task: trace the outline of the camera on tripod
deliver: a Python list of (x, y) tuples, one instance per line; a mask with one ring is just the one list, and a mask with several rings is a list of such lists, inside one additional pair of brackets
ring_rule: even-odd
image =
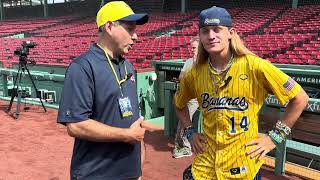
[[(37, 63), (33, 60), (26, 57), (29, 55), (29, 48), (34, 48), (37, 44), (29, 41), (23, 41), (22, 45), (21, 43), (22, 48), (17, 48), (14, 52), (15, 55), (19, 56), (19, 66), (16, 77), (15, 78), (13, 87), (11, 95), (11, 99), (8, 107), (7, 112), (10, 112), (15, 96), (17, 99), (16, 118), (18, 119), (20, 112), (20, 106), (21, 98), (23, 98), (30, 97), (31, 91), (31, 89), (28, 94), (24, 86), (22, 88), (21, 83), (22, 78), (25, 74), (25, 70), (26, 71), (29, 78), (35, 91), (38, 92), (38, 90), (33, 80), (27, 65), (30, 64), (34, 65)], [(40, 96), (40, 101), (43, 108), (46, 113), (47, 111), (42, 101), (41, 97)]]
[(29, 48), (34, 48), (37, 44), (33, 42), (27, 41), (23, 41), (21, 45), (23, 47), (21, 48), (17, 48), (14, 52), (14, 54), (20, 57), (19, 59), (20, 61), (21, 62), (25, 63), (30, 62), (28, 63), (34, 65), (37, 63), (34, 60), (26, 58), (29, 54)]
[(34, 48), (36, 45), (37, 44), (29, 41), (23, 41), (22, 45), (21, 43), (22, 48), (17, 48), (14, 52), (15, 55), (22, 56), (27, 56), (29, 53), (29, 48)]

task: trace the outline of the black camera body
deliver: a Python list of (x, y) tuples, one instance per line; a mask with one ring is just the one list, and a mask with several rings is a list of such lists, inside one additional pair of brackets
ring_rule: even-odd
[(19, 56), (19, 60), (20, 64), (26, 65), (28, 64), (35, 65), (36, 63), (33, 59), (29, 59), (28, 60), (27, 55), (29, 55), (29, 48), (34, 48), (37, 44), (33, 42), (27, 41), (23, 41), (22, 45), (21, 43), (22, 48), (17, 48), (14, 52), (15, 55)]
[(17, 48), (14, 52), (14, 54), (22, 57), (26, 57), (29, 53), (29, 48), (34, 48), (36, 45), (37, 44), (29, 41), (23, 41), (22, 45), (21, 43), (22, 48)]

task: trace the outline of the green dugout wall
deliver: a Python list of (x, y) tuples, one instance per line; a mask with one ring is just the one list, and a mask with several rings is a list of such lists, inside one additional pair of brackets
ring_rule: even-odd
[[(57, 108), (60, 101), (64, 80), (64, 75), (66, 71), (66, 67), (62, 66), (47, 66), (38, 65), (34, 66), (27, 66), (30, 72), (38, 90), (47, 91), (55, 91), (55, 103), (45, 103), (46, 106)], [(154, 71), (149, 72), (137, 73), (136, 77), (137, 85), (137, 89), (140, 105), (140, 109), (141, 115), (148, 119), (161, 116), (161, 114), (156, 107), (154, 86), (155, 82), (151, 77)], [(0, 94), (2, 98), (6, 100), (10, 100), (9, 96), (10, 92), (13, 87), (14, 80), (17, 74), (18, 65), (15, 65), (12, 69), (0, 68), (1, 80), (1, 85)], [(38, 104), (36, 100), (32, 102), (32, 98), (37, 98), (37, 93), (33, 87), (26, 70), (23, 74), (21, 81), (21, 90), (25, 90), (31, 97), (26, 99), (28, 101), (22, 100), (25, 102)]]
[[(149, 72), (137, 73), (136, 79), (137, 81), (137, 90), (139, 97), (141, 112), (147, 118), (152, 118), (164, 115), (165, 107), (165, 100), (167, 96), (165, 94), (165, 82), (168, 81), (174, 82), (178, 77), (185, 61), (179, 60), (171, 60), (169, 61), (161, 61), (153, 62), (153, 66), (155, 67), (155, 72), (151, 71)], [(55, 66), (38, 65), (34, 66), (28, 66), (38, 89), (45, 89), (51, 91), (56, 91), (56, 105), (60, 100), (60, 96), (63, 86), (64, 75), (66, 70), (66, 66)], [(320, 66), (315, 66), (293, 65), (276, 64), (276, 66), (283, 70), (304, 87), (305, 89), (312, 97), (320, 94)], [(3, 86), (2, 87), (3, 96), (8, 96), (8, 89), (12, 88), (13, 82), (13, 78), (17, 72), (17, 64), (11, 69), (0, 68)], [(320, 112), (320, 104), (315, 100), (311, 100), (306, 110), (312, 112)], [(36, 93), (32, 87), (29, 79), (25, 76), (22, 80), (23, 82), (22, 86), (31, 88), (31, 93), (32, 97), (35, 97)], [(280, 107), (279, 103), (275, 97), (270, 96), (266, 99), (266, 103), (270, 106)], [(155, 81), (150, 78), (155, 73), (157, 77)]]

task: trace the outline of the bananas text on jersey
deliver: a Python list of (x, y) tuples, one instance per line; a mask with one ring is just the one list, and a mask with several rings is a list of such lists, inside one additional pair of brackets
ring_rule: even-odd
[(203, 93), (201, 94), (202, 102), (202, 108), (209, 110), (207, 111), (214, 110), (220, 110), (225, 109), (233, 111), (245, 111), (248, 109), (249, 105), (245, 97), (230, 97), (226, 96), (220, 97), (210, 97), (209, 93)]

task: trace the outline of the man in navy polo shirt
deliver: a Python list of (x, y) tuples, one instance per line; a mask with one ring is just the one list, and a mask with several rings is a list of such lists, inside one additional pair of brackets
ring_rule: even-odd
[(106, 4), (99, 11), (96, 19), (99, 30), (99, 37), (98, 42), (92, 45), (90, 49), (70, 64), (66, 73), (63, 91), (59, 109), (57, 122), (66, 125), (67, 129), (69, 135), (75, 138), (73, 154), (71, 164), (71, 179), (88, 180), (124, 180), (139, 179), (141, 176), (141, 144), (143, 140), (146, 127), (143, 121), (143, 117), (139, 117), (138, 99), (136, 89), (136, 83), (134, 77), (134, 69), (132, 65), (121, 56), (127, 54), (137, 39), (137, 35), (135, 31), (137, 25), (145, 24), (148, 20), (148, 14), (135, 14), (129, 6), (122, 1), (114, 1)]

